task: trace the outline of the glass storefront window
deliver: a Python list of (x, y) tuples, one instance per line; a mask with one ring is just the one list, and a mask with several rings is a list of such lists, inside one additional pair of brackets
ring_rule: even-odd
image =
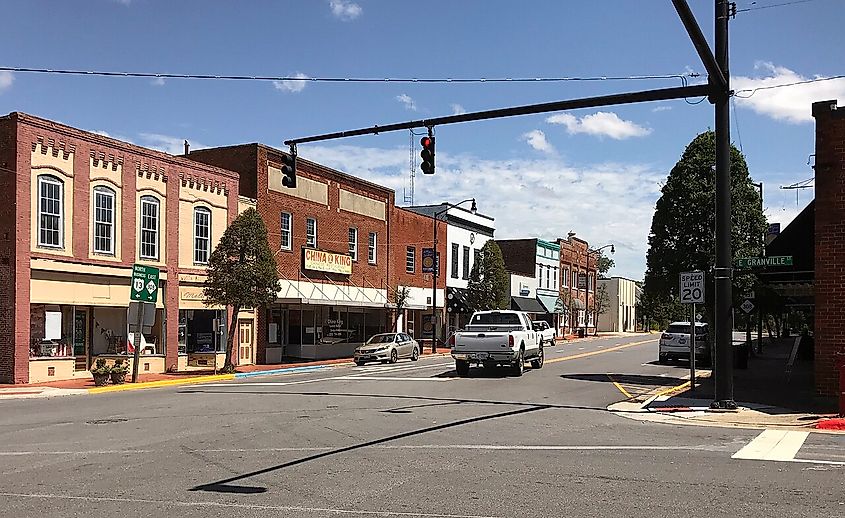
[(180, 328), (180, 349), (182, 345), (182, 332), (184, 324), (184, 336), (185, 352), (190, 353), (211, 353), (216, 352), (221, 353), (225, 352), (227, 332), (227, 325), (226, 312), (222, 310), (179, 310)]

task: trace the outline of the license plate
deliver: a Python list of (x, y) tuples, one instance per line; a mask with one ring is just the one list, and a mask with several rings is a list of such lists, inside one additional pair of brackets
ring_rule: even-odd
[(488, 353), (478, 353), (476, 356), (476, 358), (481, 359), (486, 359), (489, 357)]

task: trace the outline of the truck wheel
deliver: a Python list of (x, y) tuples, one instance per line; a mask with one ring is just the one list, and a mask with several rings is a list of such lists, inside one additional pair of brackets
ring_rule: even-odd
[(522, 376), (524, 369), (524, 350), (521, 348), (516, 359), (512, 365), (512, 375), (518, 377)]
[(468, 375), (470, 367), (468, 361), (464, 360), (456, 360), (456, 364), (455, 368), (456, 372), (459, 376), (464, 377)]
[(659, 364), (664, 364), (668, 363), (668, 355), (666, 354), (659, 354), (658, 361)]
[(539, 369), (543, 367), (544, 361), (544, 349), (541, 343), (539, 350), (537, 358), (531, 361), (531, 365), (533, 369)]

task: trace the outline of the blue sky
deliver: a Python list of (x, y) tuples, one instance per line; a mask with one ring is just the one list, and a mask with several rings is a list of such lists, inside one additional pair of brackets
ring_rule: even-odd
[[(265, 2), (102, 0), (76, 2), (7, 0), (2, 6), (7, 23), (0, 33), (0, 66), (64, 69), (294, 77), (441, 78), (606, 76), (705, 72), (669, 1), (484, 1), (300, 0)], [(416, 175), (416, 204), (477, 198), (480, 211), (496, 218), (498, 238), (537, 236), (552, 240), (572, 230), (595, 246), (616, 243), (616, 274), (638, 279), (643, 275), (648, 230), (661, 183), (692, 137), (713, 126), (713, 107), (706, 102), (692, 106), (682, 100), (459, 124), (437, 128), (437, 175)], [(0, 113), (23, 111), (154, 148), (180, 152), (183, 138), (195, 148), (257, 141), (277, 146), (289, 138), (470, 111), (678, 85), (679, 80), (542, 83), (407, 84), (386, 82), (359, 84), (84, 77), (0, 72)], [(731, 72), (737, 89), (845, 73), (845, 38), (841, 29), (842, 0), (818, 0), (759, 10), (784, 0), (737, 1), (740, 12), (731, 23)], [(736, 99), (731, 140), (742, 145), (753, 179), (765, 182), (767, 215), (771, 221), (788, 222), (811, 199), (811, 191), (803, 191), (797, 206), (794, 193), (777, 187), (813, 177), (807, 162), (815, 144), (810, 105), (814, 100), (837, 99), (845, 105), (845, 79), (759, 92), (748, 99)], [(395, 188), (400, 205), (409, 172), (409, 136), (406, 131), (299, 146), (300, 155)], [(712, 0), (689, 0), (706, 36), (712, 41)]]

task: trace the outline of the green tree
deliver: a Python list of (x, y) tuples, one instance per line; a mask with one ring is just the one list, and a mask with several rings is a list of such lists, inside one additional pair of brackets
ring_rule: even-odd
[(233, 315), (228, 334), (226, 360), (223, 370), (229, 372), (234, 371), (234, 347), (238, 312), (244, 308), (256, 308), (274, 302), (280, 287), (275, 260), (268, 243), (266, 227), (258, 212), (253, 208), (249, 208), (238, 216), (228, 227), (209, 259), (208, 266), (208, 274), (204, 287), (204, 297), (206, 305), (218, 305), (233, 307)]
[(599, 321), (600, 316), (608, 311), (610, 304), (610, 296), (608, 292), (606, 283), (603, 283), (597, 287), (594, 297), (594, 304), (593, 308), (595, 328), (594, 329), (594, 334), (596, 337), (598, 333)]
[(598, 274), (602, 277), (606, 276), (609, 270), (615, 266), (615, 261), (611, 258), (605, 255), (604, 256), (604, 251), (599, 251), (597, 254), (597, 258), (596, 267)]
[[(707, 296), (704, 310), (708, 321), (712, 321), (714, 294), (713, 270), (715, 260), (715, 133), (708, 130), (694, 138), (669, 174), (656, 205), (649, 237), (643, 304), (648, 316), (662, 322), (680, 317), (690, 318), (678, 303), (679, 274), (684, 271), (701, 270), (707, 273)], [(762, 252), (764, 235), (767, 225), (758, 193), (751, 184), (748, 169), (743, 155), (732, 145), (731, 150), (731, 175), (732, 217), (731, 244), (733, 257), (756, 256)], [(753, 277), (749, 275), (737, 275), (734, 279), (734, 297), (738, 297), (753, 286)]]
[(502, 253), (499, 246), (492, 239), (487, 241), (480, 251), (470, 274), (467, 297), (470, 310), (475, 311), (498, 309), (508, 309), (510, 298), (508, 290), (508, 275), (505, 269)]
[(394, 331), (398, 331), (397, 328), (398, 319), (403, 313), (407, 305), (408, 300), (410, 296), (410, 288), (403, 286), (397, 286), (392, 294), (393, 304), (395, 305), (393, 321), (391, 328)]

